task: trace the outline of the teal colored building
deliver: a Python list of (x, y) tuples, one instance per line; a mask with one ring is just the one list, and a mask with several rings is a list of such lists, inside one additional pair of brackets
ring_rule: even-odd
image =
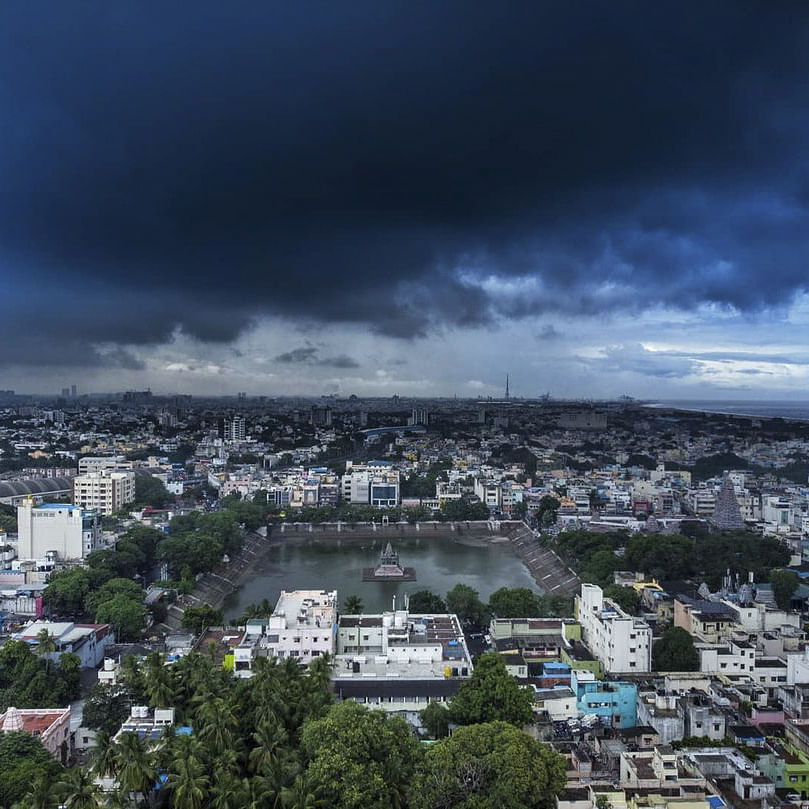
[(623, 729), (632, 728), (637, 725), (637, 703), (638, 693), (637, 684), (623, 681), (608, 681), (585, 679), (580, 680), (574, 669), (571, 678), (571, 686), (577, 697), (577, 708), (581, 715), (595, 714), (604, 726)]

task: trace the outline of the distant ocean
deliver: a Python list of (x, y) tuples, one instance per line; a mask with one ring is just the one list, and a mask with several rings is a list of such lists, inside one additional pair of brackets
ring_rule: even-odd
[(809, 420), (809, 401), (755, 401), (733, 400), (662, 400), (649, 405), (650, 407), (679, 409), (684, 410), (723, 414), (747, 416), (758, 418), (782, 418), (796, 420)]

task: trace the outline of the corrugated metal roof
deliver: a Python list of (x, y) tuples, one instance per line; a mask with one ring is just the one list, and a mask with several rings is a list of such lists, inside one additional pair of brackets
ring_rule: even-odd
[(70, 491), (72, 487), (73, 476), (51, 478), (37, 478), (13, 481), (0, 481), (0, 499), (23, 496), (29, 494), (34, 495), (51, 494), (59, 492)]

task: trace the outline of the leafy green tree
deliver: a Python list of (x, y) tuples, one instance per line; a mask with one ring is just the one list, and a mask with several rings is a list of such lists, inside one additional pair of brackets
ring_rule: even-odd
[(449, 731), (449, 711), (447, 707), (439, 702), (434, 701), (429, 703), (427, 707), (420, 712), (420, 716), (421, 722), (426, 732), (431, 738), (438, 739), (446, 737)]
[(56, 781), (62, 769), (45, 749), (38, 739), (24, 732), (0, 733), (0, 805), (5, 809), (23, 798), (34, 783), (43, 778), (52, 782)]
[(410, 612), (414, 614), (441, 614), (446, 613), (447, 609), (445, 601), (438, 595), (426, 589), (417, 591), (408, 596)]
[(626, 612), (632, 615), (636, 614), (640, 606), (640, 596), (634, 588), (621, 586), (613, 584), (604, 588), (603, 592), (604, 596), (608, 597)]
[(76, 567), (69, 570), (53, 574), (43, 592), (43, 602), (50, 610), (53, 615), (64, 616), (79, 616), (83, 614), (85, 599), (90, 590), (91, 584), (90, 573), (84, 568)]
[(146, 506), (159, 509), (165, 507), (168, 503), (173, 502), (174, 498), (168, 491), (160, 480), (150, 475), (139, 475), (136, 476), (135, 485), (135, 500), (131, 507), (134, 508)]
[(490, 722), (457, 729), (452, 736), (436, 743), (428, 750), (413, 782), (410, 804), (413, 809), (433, 809), (437, 807), (452, 807), (458, 809), (550, 809), (566, 785), (566, 763), (562, 756), (506, 722)]
[(347, 615), (357, 615), (362, 613), (364, 606), (362, 599), (357, 595), (350, 595), (345, 598), (343, 609), (343, 613)]
[(401, 803), (399, 798), (408, 787), (421, 756), (419, 744), (404, 720), (388, 716), (381, 711), (371, 711), (354, 702), (344, 702), (332, 707), (324, 718), (305, 724), (301, 738), (301, 748), (308, 762), (307, 772), (313, 787), (318, 789), (326, 806), (335, 809), (396, 809)]
[(467, 725), (496, 721), (504, 721), (521, 727), (531, 722), (533, 718), (533, 702), (530, 690), (520, 686), (508, 672), (501, 656), (495, 653), (485, 653), (478, 659), (471, 678), (462, 683), (457, 694), (450, 703), (450, 717), (456, 724)]
[(447, 610), (451, 613), (456, 613), (460, 621), (477, 626), (481, 626), (488, 621), (488, 615), (487, 608), (479, 598), (478, 591), (467, 585), (458, 583), (446, 595)]
[(782, 610), (789, 611), (791, 608), (791, 599), (797, 589), (800, 580), (798, 576), (795, 572), (786, 570), (774, 570), (770, 575), (770, 581), (774, 598), (778, 607)]
[(214, 608), (207, 604), (203, 604), (198, 606), (187, 607), (184, 611), (182, 622), (182, 627), (188, 629), (196, 634), (200, 634), (206, 627), (215, 626), (221, 626), (223, 623), (223, 618), (222, 611)]
[(129, 707), (133, 700), (133, 695), (125, 686), (97, 683), (85, 701), (83, 712), (83, 724), (91, 729), (113, 734), (117, 731), (129, 714)]
[(30, 785), (22, 800), (14, 805), (13, 809), (58, 809), (61, 802), (58, 795), (60, 784), (45, 774), (40, 774)]
[(144, 594), (140, 585), (130, 579), (124, 578), (112, 578), (97, 589), (89, 593), (85, 599), (85, 610), (87, 614), (95, 615), (100, 605), (118, 595), (123, 595), (132, 600), (140, 603)]
[(539, 597), (527, 588), (513, 588), (501, 587), (490, 596), (488, 607), (490, 612), (499, 618), (522, 618), (537, 617), (541, 615)]
[(96, 617), (96, 623), (107, 623), (111, 625), (119, 641), (133, 641), (139, 639), (142, 634), (145, 625), (146, 609), (140, 601), (134, 600), (123, 593), (119, 594), (101, 603), (97, 610)]
[(700, 659), (692, 637), (686, 630), (675, 626), (670, 626), (664, 632), (662, 638), (654, 643), (653, 648), (652, 663), (654, 671), (699, 671)]
[(541, 526), (546, 527), (554, 525), (557, 521), (558, 511), (560, 503), (559, 499), (550, 495), (544, 495), (539, 502), (536, 514), (537, 519)]

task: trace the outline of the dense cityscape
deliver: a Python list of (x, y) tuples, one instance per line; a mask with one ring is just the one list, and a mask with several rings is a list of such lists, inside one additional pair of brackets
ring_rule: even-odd
[[(4, 393), (0, 421), (1, 587), (0, 714), (3, 806), (96, 805), (103, 800), (178, 806), (396, 806), (434, 806), (507, 792), (514, 806), (714, 807), (796, 803), (809, 795), (809, 666), (804, 625), (809, 603), (805, 555), (809, 546), (809, 423), (687, 411), (631, 400), (568, 403), (551, 399), (445, 400), (157, 396), (146, 390), (91, 397), (71, 388), (52, 398)], [(424, 550), (435, 547), (513, 558), (531, 582), (482, 573), (485, 592), (469, 585), (463, 565), (432, 580)], [(263, 598), (245, 605), (239, 592), (259, 582)], [(281, 586), (262, 575), (281, 567)]]
[(0, 720), (0, 809), (809, 809), (809, 5), (806, 1), (576, 0), (277, 2), (38, 1), (0, 3)]

